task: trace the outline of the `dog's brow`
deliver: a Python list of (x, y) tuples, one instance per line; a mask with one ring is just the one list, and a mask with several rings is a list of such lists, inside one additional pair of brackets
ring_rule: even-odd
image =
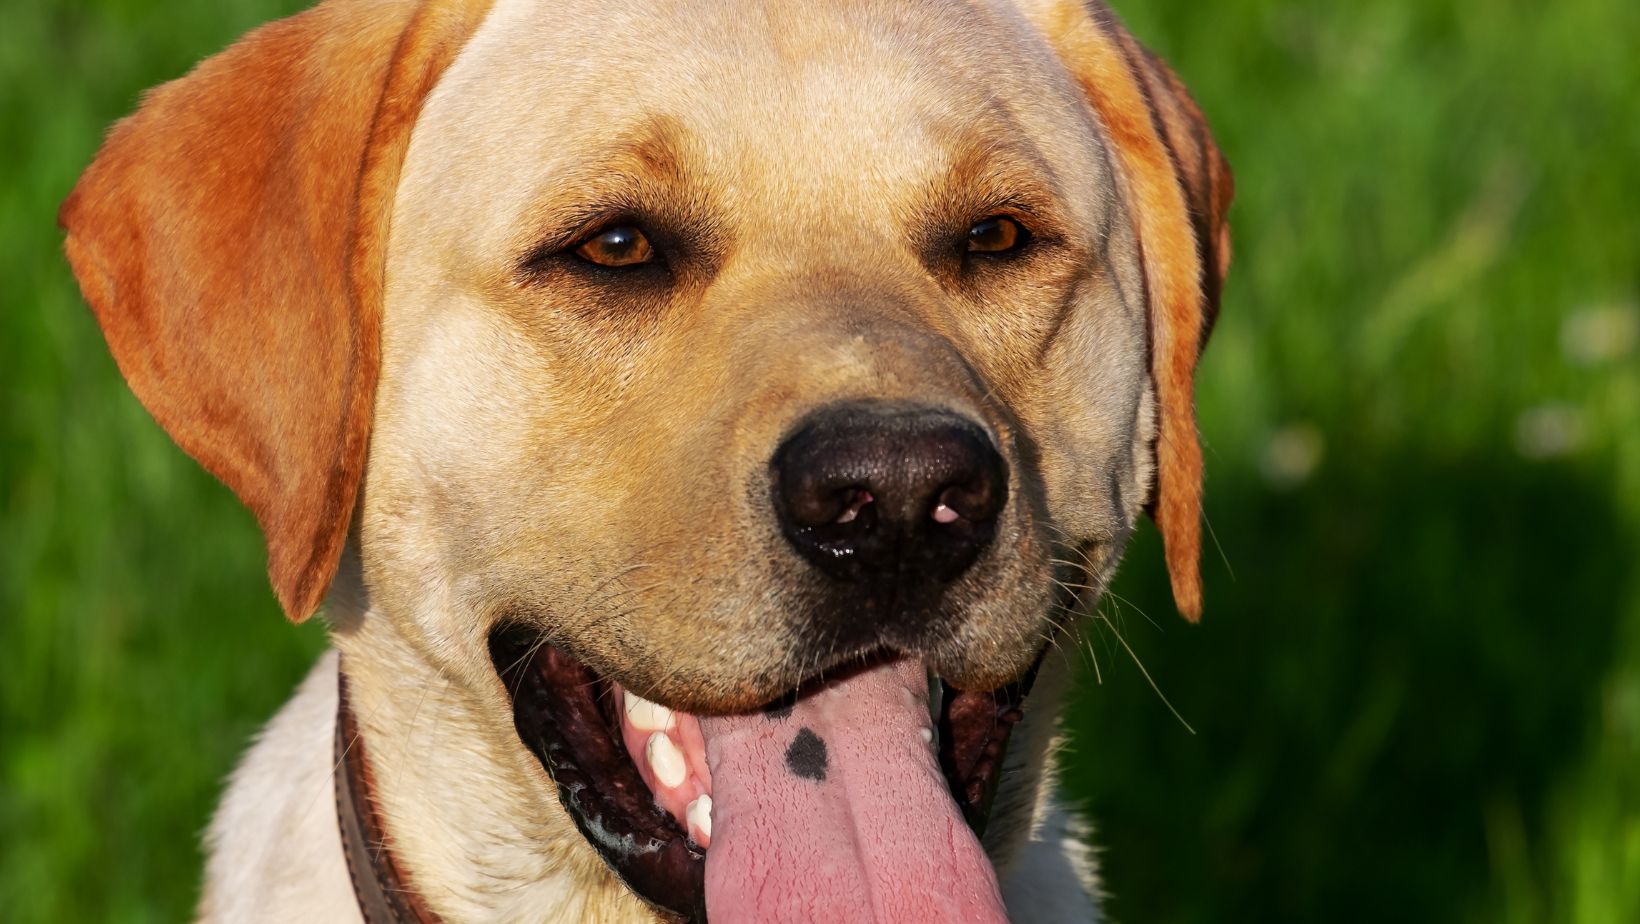
[(645, 219), (669, 227), (676, 235), (689, 237), (708, 256), (720, 249), (711, 193), (701, 173), (690, 166), (697, 160), (691, 154), (688, 136), (674, 118), (653, 115), (616, 134), (610, 142), (596, 148), (553, 177), (551, 184), (533, 199), (523, 214), (521, 267), (540, 256), (562, 250), (597, 225), (617, 219)]
[(623, 142), (630, 156), (645, 168), (656, 181), (682, 185), (687, 181), (686, 165), (688, 161), (686, 135), (680, 124), (668, 116), (651, 116), (640, 128), (628, 135)]
[(1044, 157), (1030, 145), (1018, 142), (987, 140), (965, 144), (946, 170), (931, 183), (928, 194), (916, 203), (907, 223), (920, 243), (932, 251), (953, 235), (964, 233), (971, 223), (997, 213), (1017, 212), (1033, 219), (1037, 233), (1057, 225), (1061, 218), (1057, 204), (1063, 196), (1055, 174)]

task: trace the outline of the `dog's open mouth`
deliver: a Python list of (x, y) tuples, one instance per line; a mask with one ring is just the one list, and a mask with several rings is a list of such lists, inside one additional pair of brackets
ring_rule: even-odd
[(880, 658), (846, 675), (807, 685), (755, 714), (698, 718), (643, 700), (523, 628), (502, 628), (491, 636), (492, 658), (512, 698), (517, 732), (553, 778), (569, 816), (622, 880), (646, 901), (681, 920), (720, 923), (773, 920), (1005, 921), (995, 876), (980, 844), (1007, 740), (1033, 676), (991, 693), (944, 692), (916, 660)]

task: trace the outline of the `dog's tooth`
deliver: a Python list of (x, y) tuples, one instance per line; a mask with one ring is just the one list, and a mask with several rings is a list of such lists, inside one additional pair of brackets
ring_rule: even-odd
[(925, 743), (932, 744), (934, 739), (934, 733), (932, 728), (926, 726), (919, 729), (921, 736)]
[(712, 800), (710, 795), (703, 794), (688, 805), (686, 811), (686, 820), (689, 827), (700, 833), (702, 839), (709, 839), (712, 831)]
[(642, 731), (669, 731), (676, 725), (676, 718), (673, 712), (668, 708), (640, 697), (627, 690), (624, 694), (624, 707), (627, 720), (635, 729)]
[(650, 736), (646, 748), (646, 757), (659, 784), (672, 789), (682, 784), (687, 776), (687, 766), (682, 752), (665, 732), (657, 731)]

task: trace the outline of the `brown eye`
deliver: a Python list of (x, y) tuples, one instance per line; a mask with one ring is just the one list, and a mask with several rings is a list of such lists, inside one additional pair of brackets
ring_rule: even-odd
[(1025, 229), (1017, 222), (1010, 218), (999, 216), (995, 216), (983, 220), (973, 225), (967, 235), (966, 250), (970, 253), (1005, 253), (1016, 249), (1025, 243), (1027, 236)]
[(656, 258), (653, 248), (647, 237), (636, 226), (622, 225), (604, 231), (586, 241), (573, 251), (581, 259), (600, 266), (616, 268), (634, 266), (651, 262)]

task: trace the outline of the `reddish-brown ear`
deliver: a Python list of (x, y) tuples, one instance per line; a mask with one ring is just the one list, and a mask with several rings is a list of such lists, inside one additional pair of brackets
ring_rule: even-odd
[(1175, 601), (1180, 613), (1193, 622), (1200, 617), (1202, 602), (1199, 563), (1201, 540), (1202, 457), (1194, 408), (1194, 378), (1197, 361), (1217, 314), (1220, 293), (1231, 255), (1226, 217), (1233, 190), (1229, 168), (1213, 141), (1205, 119), (1177, 77), (1162, 62), (1139, 45), (1103, 3), (1096, 0), (1026, 0), (1027, 12), (1083, 88), (1108, 134), (1140, 244), (1151, 317), (1152, 370), (1159, 412), (1156, 487), (1151, 510), (1162, 534)]
[(254, 514), (266, 536), (272, 585), (289, 618), (300, 622), (316, 610), (334, 576), (364, 467), (377, 375), (382, 258), (391, 198), (409, 133), (426, 93), (482, 17), (489, 0), (333, 0), (306, 12), (260, 28), (183, 77), (151, 91), (135, 114), (118, 123), (60, 211), (68, 258), (118, 365), (136, 395), (178, 444), (232, 489)]

